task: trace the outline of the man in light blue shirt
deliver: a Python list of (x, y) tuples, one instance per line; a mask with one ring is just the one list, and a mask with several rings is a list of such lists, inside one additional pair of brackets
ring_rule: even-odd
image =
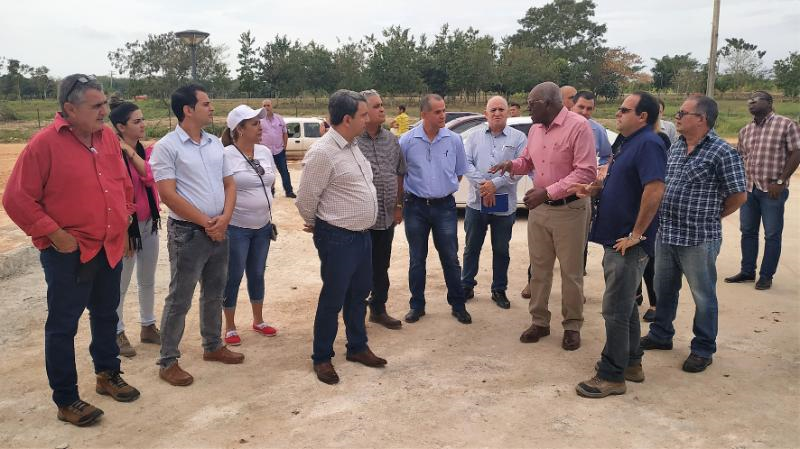
[(592, 92), (586, 91), (579, 91), (574, 98), (574, 104), (571, 111), (580, 114), (588, 120), (593, 132), (595, 143), (595, 147), (598, 158), (598, 166), (606, 165), (609, 161), (612, 150), (605, 127), (592, 119), (592, 115), (595, 109), (595, 96)]
[(442, 264), (447, 290), (447, 300), (452, 309), (452, 314), (460, 323), (471, 324), (471, 315), (466, 311), (464, 293), (460, 280), (461, 270), (458, 258), (457, 215), (453, 193), (457, 191), (460, 179), (467, 172), (467, 166), (464, 146), (460, 136), (445, 128), (445, 102), (439, 95), (430, 94), (423, 97), (420, 105), (422, 124), (412, 129), (400, 139), (400, 146), (407, 164), (407, 171), (404, 181), (405, 192), (404, 209), (405, 230), (409, 248), (410, 263), (409, 268), (410, 310), (405, 317), (405, 322), (414, 323), (425, 314), (425, 293), (426, 261), (428, 250), (428, 237), (431, 233)]
[[(510, 303), (505, 293), (508, 282), (507, 272), (510, 260), (509, 245), (516, 216), (517, 183), (522, 176), (513, 176), (509, 174), (489, 173), (488, 169), (504, 161), (513, 160), (520, 156), (528, 142), (525, 134), (507, 125), (508, 103), (503, 97), (496, 96), (489, 99), (485, 112), (487, 123), (480, 125), (480, 129), (473, 133), (466, 144), (466, 156), (468, 169), (466, 175), (470, 185), (464, 223), (466, 234), (466, 243), (464, 251), (464, 265), (461, 278), (466, 300), (474, 297), (480, 252), (485, 239), (487, 228), (490, 228), (493, 257), (493, 280), (491, 286), (492, 300), (500, 307), (506, 309), (510, 308)], [(507, 205), (501, 208), (502, 203)]]
[(203, 360), (231, 364), (242, 363), (245, 355), (228, 350), (221, 339), (221, 315), (223, 291), (226, 284), (229, 248), (226, 233), (235, 205), (236, 191), (232, 170), (227, 166), (223, 155), (224, 147), (218, 138), (202, 130), (210, 123), (214, 108), (204, 89), (197, 85), (188, 85), (177, 89), (172, 95), (171, 107), (179, 123), (175, 130), (168, 134), (155, 145), (150, 162), (161, 200), (171, 209), (167, 227), (171, 278), (162, 316), (161, 332), (160, 377), (173, 386), (185, 386), (193, 383), (193, 377), (177, 364), (181, 354), (178, 348), (184, 332), (185, 318), (190, 307), (197, 282), (202, 283), (199, 303), (201, 335), (204, 351)]

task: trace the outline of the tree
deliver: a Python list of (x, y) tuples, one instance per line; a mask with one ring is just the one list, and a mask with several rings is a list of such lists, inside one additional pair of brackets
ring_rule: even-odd
[(493, 88), (507, 95), (521, 92), (526, 94), (536, 85), (545, 81), (551, 81), (557, 79), (560, 69), (559, 65), (563, 60), (557, 61), (540, 49), (529, 47), (510, 45), (501, 49), (497, 65), (497, 85)]
[(302, 48), (302, 60), (304, 68), (306, 85), (304, 89), (310, 91), (314, 96), (315, 102), (318, 94), (323, 94), (327, 92), (332, 92), (334, 88), (338, 83), (338, 74), (334, 69), (333, 56), (331, 52), (322, 45), (315, 43), (313, 40)]
[(335, 89), (345, 88), (357, 91), (365, 90), (373, 86), (371, 81), (366, 73), (367, 59), (365, 45), (363, 41), (355, 42), (350, 39), (343, 44), (340, 42), (339, 46), (333, 53), (333, 60), (334, 72), (338, 74), (338, 78)]
[(285, 36), (276, 35), (273, 41), (266, 44), (260, 49), (259, 70), (259, 77), (266, 85), (265, 94), (274, 97), (282, 96), (291, 97), (299, 96), (307, 86), (303, 52), (303, 48), (298, 41), (292, 42)]
[(776, 86), (782, 90), (785, 96), (797, 98), (800, 94), (800, 53), (796, 52), (792, 52), (787, 58), (775, 61), (773, 67)]
[(49, 76), (49, 69), (45, 65), (31, 69), (31, 85), (35, 90), (37, 98), (47, 99), (49, 94), (54, 91), (55, 85), (54, 81)]
[(383, 41), (379, 41), (372, 35), (365, 37), (367, 46), (371, 48), (367, 65), (367, 73), (377, 90), (393, 95), (419, 92), (422, 84), (418, 70), (418, 54), (416, 40), (408, 28), (402, 28), (398, 26), (393, 26), (382, 31)]
[(739, 38), (726, 38), (726, 45), (717, 52), (721, 57), (721, 64), (724, 68), (721, 72), (726, 75), (731, 75), (732, 89), (737, 90), (742, 88), (749, 83), (763, 79), (766, 74), (762, 60), (767, 51), (759, 51), (757, 46), (749, 43)]
[(240, 35), (239, 41), (240, 45), (240, 49), (237, 57), (239, 66), (237, 79), (239, 83), (239, 90), (246, 93), (248, 97), (258, 94), (261, 86), (256, 79), (257, 61), (257, 53), (254, 47), (255, 39), (249, 30)]
[(581, 84), (593, 61), (589, 59), (605, 42), (604, 35), (607, 29), (605, 25), (594, 22), (595, 4), (592, 0), (577, 1), (573, 0), (556, 0), (541, 7), (530, 7), (524, 17), (517, 22), (522, 26), (515, 34), (507, 38), (506, 43), (522, 46), (537, 48), (553, 56), (554, 59), (563, 59), (558, 80), (552, 80), (562, 84)]
[(673, 88), (674, 83), (673, 78), (680, 72), (686, 73), (695, 72), (699, 65), (698, 61), (692, 57), (690, 52), (685, 54), (672, 56), (666, 55), (661, 58), (651, 58), (655, 64), (652, 69), (654, 86), (657, 90), (661, 90)]
[[(149, 35), (143, 42), (137, 41), (127, 43), (122, 47), (108, 53), (108, 57), (113, 67), (121, 74), (127, 74), (131, 81), (132, 93), (143, 93), (165, 99), (176, 87), (191, 81), (191, 61), (190, 48), (179, 40), (173, 32), (156, 35)], [(213, 94), (226, 94), (230, 86), (229, 72), (224, 60), (226, 50), (225, 46), (214, 46), (207, 40), (197, 46), (197, 76)]]
[(622, 93), (623, 87), (629, 84), (638, 82), (641, 78), (641, 71), (644, 67), (640, 56), (627, 50), (623, 47), (608, 48), (602, 47), (591, 57), (596, 61), (590, 65), (591, 69), (587, 75), (585, 86), (599, 95), (611, 99), (615, 99)]

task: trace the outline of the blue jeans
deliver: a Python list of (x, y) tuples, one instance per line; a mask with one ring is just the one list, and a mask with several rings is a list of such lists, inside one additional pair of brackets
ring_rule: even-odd
[(409, 286), (411, 294), (410, 305), (411, 309), (425, 311), (426, 264), (429, 234), (433, 233), (433, 241), (441, 263), (447, 289), (447, 300), (453, 310), (465, 310), (465, 301), (463, 288), (461, 284), (461, 269), (458, 258), (457, 216), (454, 197), (451, 195), (447, 197), (430, 201), (407, 194), (404, 209), (405, 231), (409, 247), (410, 262), (409, 267)]
[(277, 169), (281, 177), (282, 185), (286, 195), (293, 193), (293, 188), (291, 182), (290, 174), (288, 168), (286, 155), (286, 151), (282, 150), (281, 152), (273, 156), (274, 161)]
[(264, 275), (272, 230), (271, 223), (259, 229), (244, 228), (231, 225), (228, 226), (227, 235), (229, 242), (228, 274), (223, 299), (223, 308), (232, 309), (236, 307), (239, 289), (242, 278), (245, 273), (247, 277), (247, 286), (250, 302), (254, 304), (263, 303), (265, 292)]
[(694, 338), (691, 343), (691, 352), (701, 357), (711, 358), (716, 350), (716, 338), (718, 330), (718, 303), (716, 291), (717, 274), (715, 262), (721, 248), (721, 240), (716, 240), (689, 247), (665, 244), (660, 242), (656, 242), (655, 287), (658, 300), (654, 322), (650, 324), (649, 338), (660, 343), (670, 343), (675, 333), (673, 325), (677, 310), (679, 295), (682, 283), (682, 277), (685, 276), (691, 290), (696, 307), (693, 325)]
[(312, 361), (316, 364), (329, 362), (335, 354), (333, 346), (338, 330), (338, 314), (342, 310), (347, 340), (347, 354), (356, 354), (367, 349), (367, 338), (365, 320), (367, 303), (366, 299), (372, 287), (372, 253), (370, 232), (351, 231), (331, 225), (317, 218), (314, 228), (313, 240), (321, 262), (320, 270), (322, 282), (315, 318)]
[(765, 238), (765, 247), (759, 275), (767, 279), (772, 279), (777, 269), (781, 251), (781, 243), (784, 220), (784, 207), (790, 193), (786, 188), (777, 199), (770, 198), (768, 193), (755, 188), (747, 194), (747, 200), (740, 210), (741, 249), (742, 253), (741, 272), (750, 275), (755, 275), (756, 263), (759, 247), (758, 237), (761, 222), (763, 222)]
[(643, 352), (640, 346), (640, 328), (638, 310), (635, 294), (637, 287), (641, 281), (642, 275), (649, 258), (645, 251), (639, 246), (630, 247), (624, 256), (609, 246), (605, 246), (603, 261), (605, 284), (602, 309), (606, 332), (606, 342), (602, 352), (598, 373), (600, 378), (613, 382), (624, 382), (624, 368), (641, 364)]
[(107, 370), (116, 371), (120, 370), (119, 351), (116, 341), (117, 313), (120, 291), (121, 262), (114, 267), (108, 265), (105, 251), (101, 250), (93, 260), (98, 266), (94, 280), (79, 282), (76, 275), (80, 264), (80, 251), (65, 254), (50, 248), (40, 252), (40, 258), (47, 286), (47, 319), (45, 325), (45, 358), (48, 381), (53, 392), (52, 399), (59, 406), (66, 406), (79, 399), (75, 358), (74, 338), (77, 332), (80, 318), (85, 309), (89, 309), (89, 320), (92, 338), (89, 348), (96, 373)]
[(510, 260), (509, 249), (509, 242), (512, 236), (512, 230), (516, 217), (514, 213), (504, 216), (484, 213), (466, 206), (464, 225), (466, 233), (466, 239), (463, 259), (464, 264), (461, 276), (461, 283), (466, 288), (474, 288), (477, 284), (475, 278), (478, 272), (480, 253), (485, 239), (487, 228), (490, 228), (490, 235), (492, 247), (493, 279), (491, 286), (492, 292), (498, 291), (505, 292), (508, 282), (508, 268)]

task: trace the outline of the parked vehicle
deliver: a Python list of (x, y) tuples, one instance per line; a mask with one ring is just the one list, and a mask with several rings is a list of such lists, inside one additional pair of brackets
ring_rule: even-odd
[[(517, 209), (525, 208), (523, 200), (525, 193), (533, 187), (532, 179), (527, 175), (522, 177), (517, 184)], [(520, 131), (527, 135), (532, 125), (531, 117), (510, 117), (507, 121), (507, 125)], [(454, 195), (456, 200), (456, 204), (458, 208), (462, 208), (466, 207), (467, 198), (470, 185), (465, 176), (460, 182), (459, 189)], [(460, 132), (462, 139), (466, 144), (472, 135), (481, 130), (485, 130), (481, 123), (466, 128)], [(616, 132), (606, 129), (607, 134), (609, 141), (613, 143), (617, 136)]]
[[(450, 112), (446, 112), (445, 124), (449, 128), (450, 123), (456, 120), (468, 117), (476, 117), (480, 122), (481, 118), (485, 122), (485, 117), (479, 113), (471, 112)], [(419, 126), (422, 122), (422, 120), (419, 120), (413, 124), (409, 129)]]
[(307, 151), (313, 143), (321, 137), (320, 126), (322, 126), (322, 119), (311, 117), (284, 117), (285, 122), (288, 135), (288, 139), (286, 151), (288, 159), (302, 159)]

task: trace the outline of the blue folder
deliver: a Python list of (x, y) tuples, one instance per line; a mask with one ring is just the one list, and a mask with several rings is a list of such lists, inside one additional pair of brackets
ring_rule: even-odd
[(481, 201), (481, 212), (486, 213), (507, 212), (509, 207), (509, 193), (495, 193), (495, 205), (490, 207), (485, 206)]

